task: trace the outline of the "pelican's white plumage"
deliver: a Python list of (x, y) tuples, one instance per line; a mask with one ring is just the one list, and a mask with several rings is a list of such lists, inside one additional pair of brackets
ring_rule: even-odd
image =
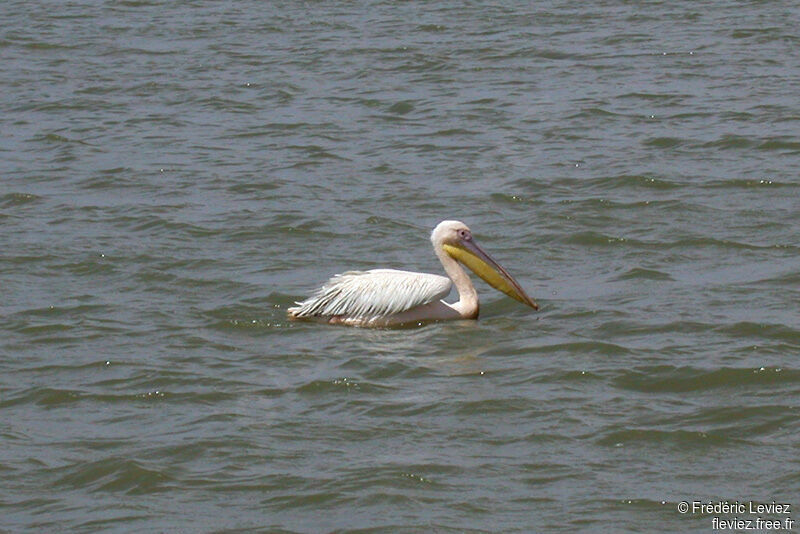
[(389, 269), (376, 269), (367, 271), (350, 271), (334, 276), (309, 299), (298, 303), (298, 307), (289, 309), (294, 317), (349, 317), (357, 320), (372, 317), (383, 317), (397, 314), (442, 299), (448, 295), (452, 287), (451, 279), (437, 275)]
[[(449, 278), (436, 275), (389, 269), (378, 269), (366, 271), (350, 271), (333, 277), (311, 297), (288, 309), (290, 319), (320, 320), (331, 323), (358, 326), (388, 326), (435, 320), (474, 319), (478, 317), (479, 306), (477, 292), (460, 263), (464, 264), (495, 288), (523, 303), (537, 309), (537, 305), (524, 291), (508, 272), (487, 255), (474, 241), (468, 227), (460, 221), (442, 221), (433, 231), (431, 238), (434, 250)], [(450, 291), (454, 283), (460, 299), (451, 305), (442, 300)]]

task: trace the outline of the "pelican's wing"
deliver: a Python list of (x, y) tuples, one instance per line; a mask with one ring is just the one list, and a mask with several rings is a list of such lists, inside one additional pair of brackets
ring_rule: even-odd
[(298, 307), (289, 309), (290, 313), (296, 317), (329, 317), (336, 316), (359, 317), (381, 317), (396, 314), (447, 297), (453, 284), (449, 278), (437, 275), (387, 269), (377, 269), (368, 271), (350, 271), (333, 277), (311, 297), (304, 301), (296, 303)]

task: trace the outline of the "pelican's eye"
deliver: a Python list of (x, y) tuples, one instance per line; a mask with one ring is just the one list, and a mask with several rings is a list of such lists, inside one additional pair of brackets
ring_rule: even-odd
[(458, 229), (458, 237), (464, 240), (467, 241), (471, 240), (471, 235), (469, 231), (464, 229), (460, 229), (459, 231)]

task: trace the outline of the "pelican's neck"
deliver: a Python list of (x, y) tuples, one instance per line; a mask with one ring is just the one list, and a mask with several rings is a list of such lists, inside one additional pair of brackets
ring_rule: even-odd
[(478, 317), (479, 309), (479, 302), (477, 293), (468, 275), (461, 265), (445, 251), (440, 243), (434, 243), (434, 249), (436, 254), (442, 264), (445, 271), (454, 284), (459, 294), (459, 300), (456, 304), (448, 305), (458, 312), (461, 317), (467, 319), (474, 319)]

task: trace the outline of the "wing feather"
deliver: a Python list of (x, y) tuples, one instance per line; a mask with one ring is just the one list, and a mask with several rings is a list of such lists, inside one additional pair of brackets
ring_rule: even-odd
[(388, 269), (376, 269), (368, 271), (350, 271), (333, 277), (311, 297), (302, 302), (296, 302), (298, 306), (289, 310), (295, 317), (323, 317), (344, 316), (357, 318), (390, 316), (444, 298), (449, 294), (452, 284), (451, 279), (437, 275)]

